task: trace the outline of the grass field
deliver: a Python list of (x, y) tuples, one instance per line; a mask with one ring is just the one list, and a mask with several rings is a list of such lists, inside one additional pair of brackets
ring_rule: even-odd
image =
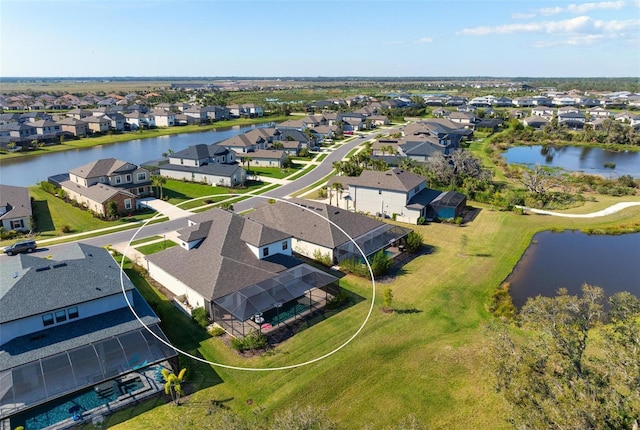
[[(536, 232), (549, 229), (603, 228), (640, 222), (640, 208), (632, 208), (604, 218), (590, 219), (570, 219), (492, 211), (486, 207), (478, 207), (480, 211), (474, 221), (464, 227), (436, 224), (415, 227), (424, 237), (426, 252), (405, 265), (398, 277), (391, 284), (397, 313), (387, 314), (380, 311), (381, 292), (385, 285), (376, 285), (376, 305), (370, 320), (358, 337), (337, 353), (318, 363), (288, 371), (251, 372), (214, 368), (188, 360), (190, 382), (196, 390), (179, 408), (154, 400), (108, 418), (107, 424), (117, 429), (176, 428), (206, 428), (208, 410), (199, 406), (214, 400), (225, 400), (224, 405), (241, 414), (271, 416), (275, 411), (296, 405), (326, 406), (331, 417), (344, 429), (393, 429), (411, 415), (427, 428), (465, 429), (472, 428), (511, 428), (501, 417), (505, 416), (505, 403), (494, 391), (483, 364), (488, 333), (484, 328), (490, 317), (484, 308), (489, 296), (511, 271)], [(322, 355), (345, 342), (357, 329), (366, 316), (371, 296), (371, 282), (346, 276), (344, 286), (367, 299), (298, 334), (276, 348), (272, 354), (248, 359), (240, 357), (216, 338), (210, 338), (168, 308), (164, 319), (171, 319), (171, 324), (165, 324), (168, 336), (178, 344), (213, 361), (244, 367), (273, 367), (302, 362)], [(162, 304), (164, 300), (149, 289), (145, 294)], [(585, 210), (590, 211), (600, 203), (585, 203)], [(462, 249), (463, 235), (468, 238), (468, 244)]]
[(178, 245), (176, 243), (170, 240), (162, 240), (162, 241), (151, 243), (150, 244), (137, 247), (136, 248), (137, 251), (145, 255), (149, 255)]

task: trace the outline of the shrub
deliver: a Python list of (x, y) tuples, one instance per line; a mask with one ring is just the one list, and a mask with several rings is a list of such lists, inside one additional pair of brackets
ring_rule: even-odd
[(266, 348), (268, 345), (267, 337), (265, 335), (254, 330), (247, 335), (243, 338), (233, 338), (231, 341), (231, 347), (241, 352), (249, 350), (253, 351)]
[(350, 297), (344, 290), (340, 290), (338, 294), (330, 299), (326, 303), (325, 308), (329, 310), (338, 309), (350, 301)]
[(510, 293), (510, 282), (505, 282), (495, 290), (487, 306), (487, 310), (495, 316), (509, 319), (513, 319), (516, 314), (516, 308), (512, 301)]
[(72, 230), (70, 226), (68, 225), (63, 225), (61, 229), (62, 233), (70, 233)]
[(313, 258), (318, 262), (326, 266), (331, 266), (333, 262), (332, 259), (331, 255), (328, 253), (324, 254), (318, 249), (316, 249), (313, 254)]
[(208, 331), (209, 335), (214, 336), (212, 337), (217, 337), (221, 336), (227, 332), (223, 329), (224, 328), (217, 326), (215, 326), (209, 330)]
[(358, 276), (365, 277), (369, 277), (369, 271), (367, 267), (361, 262), (357, 259), (353, 258), (349, 258), (344, 260), (340, 262), (340, 269), (345, 272), (354, 274)]
[(195, 322), (202, 327), (205, 328), (209, 325), (209, 322), (207, 316), (206, 310), (202, 307), (199, 307), (192, 310), (192, 317)]
[(409, 253), (415, 253), (422, 247), (423, 241), (423, 236), (419, 233), (412, 231), (407, 235), (406, 244), (406, 248)]
[(370, 261), (371, 268), (375, 277), (386, 275), (389, 271), (392, 265), (393, 261), (391, 257), (387, 256), (383, 250), (379, 250), (374, 256), (371, 262)]
[(419, 217), (417, 221), (417, 224), (420, 225), (424, 225), (426, 223), (426, 219), (423, 217)]
[(386, 308), (391, 308), (392, 303), (393, 299), (393, 295), (391, 287), (387, 286), (383, 291), (383, 306)]

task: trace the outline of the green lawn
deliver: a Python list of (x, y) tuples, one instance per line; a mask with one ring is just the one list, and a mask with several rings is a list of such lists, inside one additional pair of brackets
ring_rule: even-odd
[(294, 172), (306, 166), (305, 164), (301, 164), (293, 163), (292, 167), (288, 168), (266, 167), (257, 167), (251, 166), (248, 173), (253, 174), (260, 176), (265, 176), (277, 179), (282, 179), (290, 175)]
[[(502, 418), (506, 413), (505, 403), (494, 391), (485, 369), (484, 349), (489, 336), (483, 326), (491, 319), (484, 306), (493, 291), (508, 275), (537, 231), (550, 229), (603, 228), (625, 224), (640, 226), (640, 208), (632, 208), (605, 218), (589, 219), (569, 219), (531, 215), (523, 216), (479, 206), (480, 212), (472, 223), (463, 227), (441, 224), (413, 227), (424, 235), (429, 251), (406, 264), (392, 286), (395, 309), (408, 311), (389, 314), (381, 313), (381, 293), (385, 285), (377, 284), (376, 305), (368, 324), (354, 341), (329, 358), (311, 365), (287, 371), (251, 372), (214, 368), (188, 360), (190, 380), (196, 390), (182, 406), (161, 405), (151, 410), (148, 403), (126, 413), (126, 417), (117, 414), (107, 423), (117, 429), (178, 428), (206, 428), (208, 410), (198, 406), (214, 400), (226, 399), (225, 405), (238, 413), (249, 417), (255, 414), (268, 417), (276, 411), (297, 405), (327, 406), (329, 415), (344, 429), (393, 429), (412, 415), (427, 428), (466, 429), (470, 427), (498, 429), (512, 428)], [(296, 335), (277, 347), (273, 353), (263, 357), (241, 358), (217, 338), (209, 338), (205, 333), (188, 326), (189, 322), (168, 304), (163, 315), (168, 336), (178, 345), (214, 361), (244, 367), (273, 367), (302, 362), (325, 354), (343, 343), (355, 332), (367, 313), (369, 305), (368, 299), (343, 311)], [(371, 298), (371, 283), (349, 276), (344, 279), (344, 286), (366, 299)], [(465, 254), (461, 255), (462, 235), (468, 238)], [(155, 301), (166, 303), (154, 292), (150, 292)], [(587, 208), (598, 203), (585, 203)]]
[(135, 240), (130, 242), (130, 245), (133, 246), (138, 245), (143, 243), (152, 241), (157, 240), (162, 238), (162, 236), (160, 236), (154, 235), (156, 236), (143, 237), (145, 238), (137, 239)]
[(162, 241), (151, 243), (150, 244), (137, 247), (136, 248), (137, 251), (145, 255), (149, 255), (177, 245), (178, 244), (170, 240), (162, 240)]
[[(215, 195), (236, 194), (241, 194), (249, 192), (253, 192), (265, 184), (260, 181), (247, 181), (247, 188), (230, 188), (222, 187), (171, 179), (167, 179), (166, 183), (163, 187), (163, 195), (168, 198), (168, 202), (175, 205), (188, 200), (201, 198), (204, 199), (210, 196), (215, 196), (210, 199), (213, 201), (230, 198), (230, 196), (216, 198)], [(184, 208), (195, 207), (205, 204), (202, 200), (197, 204), (192, 202), (187, 206), (180, 206)]]

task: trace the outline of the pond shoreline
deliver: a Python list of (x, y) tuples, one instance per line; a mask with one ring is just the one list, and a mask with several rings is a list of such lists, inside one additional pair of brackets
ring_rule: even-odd
[[(36, 150), (23, 152), (19, 151), (11, 153), (0, 153), (0, 166), (4, 161), (18, 162), (23, 159), (29, 159), (33, 157), (38, 157), (71, 150), (86, 149), (138, 140), (183, 134), (202, 133), (215, 130), (222, 131), (238, 127), (255, 125), (273, 122), (278, 122), (285, 117), (276, 116), (278, 117), (263, 117), (252, 120), (234, 120), (219, 122), (213, 124), (198, 126), (178, 126), (166, 128), (157, 128), (145, 130), (141, 133), (137, 132), (127, 132), (110, 135), (69, 140), (64, 143), (54, 145)], [(74, 146), (75, 142), (82, 143)]]

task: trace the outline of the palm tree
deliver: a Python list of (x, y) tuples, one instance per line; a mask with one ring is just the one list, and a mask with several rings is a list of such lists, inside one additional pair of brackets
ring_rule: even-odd
[(158, 189), (159, 189), (160, 198), (162, 201), (163, 197), (163, 186), (166, 182), (166, 178), (160, 175), (152, 175), (150, 179), (151, 179), (152, 185)]
[(179, 405), (180, 396), (184, 394), (181, 385), (184, 380), (184, 377), (186, 372), (186, 368), (182, 369), (177, 376), (175, 374), (164, 368), (160, 369), (165, 382), (165, 394), (171, 394), (172, 399), (175, 405)]
[[(341, 193), (343, 189), (343, 187), (342, 183), (338, 182), (335, 182), (331, 184), (330, 191), (330, 203), (328, 204), (332, 205), (332, 197), (333, 193), (332, 190), (334, 190), (338, 193)], [(337, 198), (337, 203), (339, 206), (339, 201)]]
[(245, 156), (247, 157), (243, 157), (243, 162), (246, 162), (247, 164), (247, 172), (249, 172), (250, 164), (250, 163), (252, 160), (253, 159), (249, 156)]

